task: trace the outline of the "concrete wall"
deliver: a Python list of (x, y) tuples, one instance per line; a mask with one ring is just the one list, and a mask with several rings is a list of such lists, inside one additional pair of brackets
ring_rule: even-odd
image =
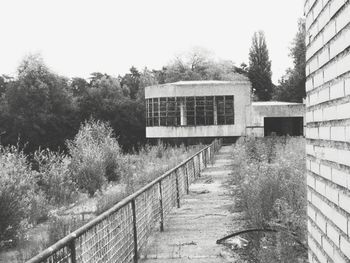
[(234, 125), (219, 125), (201, 126), (167, 127), (162, 126), (156, 127), (146, 127), (146, 132), (147, 138), (183, 138), (190, 137), (188, 138), (195, 137), (225, 137), (244, 136), (245, 126), (241, 124), (236, 124)]
[(307, 156), (308, 214), (308, 232), (309, 258), (310, 262), (350, 262), (350, 95), (350, 10), (349, 0), (306, 0), (305, 7), (307, 35), (306, 39), (307, 49), (306, 57), (307, 61), (306, 71), (307, 75), (306, 89), (307, 93), (306, 128), (307, 144), (306, 148)]
[(304, 104), (300, 103), (294, 103), (272, 102), (253, 102), (251, 107), (251, 111), (247, 111), (250, 115), (249, 119), (250, 121), (248, 125), (247, 124), (247, 129), (246, 133), (253, 136), (262, 137), (264, 136), (264, 117), (304, 117), (305, 113), (305, 108)]
[(156, 127), (146, 127), (146, 137), (149, 138), (200, 137), (212, 136), (227, 137), (240, 136), (245, 135), (245, 129), (247, 121), (246, 116), (247, 118), (246, 110), (251, 102), (251, 85), (247, 78), (242, 78), (235, 81), (190, 81), (173, 83), (146, 87), (145, 92), (145, 98), (172, 97), (201, 96), (213, 96), (234, 95), (234, 115), (235, 121), (234, 125), (226, 125), (194, 126), (166, 127), (162, 126)]

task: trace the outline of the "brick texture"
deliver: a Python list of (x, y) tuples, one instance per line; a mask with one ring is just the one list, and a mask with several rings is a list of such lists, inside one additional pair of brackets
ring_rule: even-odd
[(306, 165), (307, 169), (308, 205), (307, 213), (308, 217), (308, 230), (309, 262), (350, 262), (350, 0), (305, 0), (306, 30), (306, 43), (307, 47), (306, 56), (306, 72), (307, 76), (306, 85), (306, 126), (307, 145), (306, 150), (307, 156)]

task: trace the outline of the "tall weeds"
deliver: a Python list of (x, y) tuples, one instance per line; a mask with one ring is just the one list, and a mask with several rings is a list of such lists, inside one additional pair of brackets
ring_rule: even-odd
[(36, 222), (41, 217), (46, 215), (45, 200), (42, 193), (36, 183), (35, 179), (37, 175), (37, 172), (33, 171), (24, 154), (24, 153), (13, 146), (7, 147), (0, 146), (0, 248), (7, 245), (13, 245), (16, 241), (21, 230)]
[(243, 138), (239, 139), (234, 147), (234, 171), (233, 176), (236, 181), (240, 185), (241, 193), (240, 203), (249, 218), (252, 225), (260, 227), (273, 226), (280, 226), (297, 235), (301, 241), (305, 241), (306, 237), (306, 198), (305, 169), (305, 142), (303, 138), (296, 138), (286, 137), (284, 138), (273, 137), (269, 138)]

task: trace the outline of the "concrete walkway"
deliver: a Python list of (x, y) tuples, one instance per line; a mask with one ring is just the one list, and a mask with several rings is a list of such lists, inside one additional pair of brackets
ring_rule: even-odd
[(180, 209), (174, 209), (166, 221), (164, 232), (156, 232), (151, 238), (146, 248), (141, 256), (140, 262), (155, 263), (167, 262), (171, 263), (184, 262), (205, 262), (209, 263), (224, 262), (235, 262), (240, 258), (229, 249), (222, 245), (217, 245), (216, 240), (222, 238), (240, 227), (244, 223), (238, 218), (242, 214), (233, 212), (234, 198), (231, 194), (231, 188), (226, 182), (231, 176), (232, 150), (232, 146), (223, 146), (215, 157), (214, 166), (209, 166), (203, 171), (200, 178), (190, 186), (190, 194), (184, 197)]

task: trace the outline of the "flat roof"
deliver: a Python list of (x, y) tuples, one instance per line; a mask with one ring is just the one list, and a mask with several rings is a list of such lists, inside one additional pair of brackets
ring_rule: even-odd
[(200, 85), (220, 85), (231, 84), (235, 84), (238, 82), (250, 82), (248, 77), (238, 73), (237, 73), (233, 76), (235, 77), (231, 80), (224, 81), (216, 80), (201, 80), (181, 81), (169, 83), (159, 84), (152, 85), (155, 86), (160, 86), (158, 87), (165, 86), (181, 86)]
[(257, 102), (252, 102), (252, 106), (279, 106), (296, 105), (305, 105), (302, 103), (289, 102), (275, 101), (255, 101)]

